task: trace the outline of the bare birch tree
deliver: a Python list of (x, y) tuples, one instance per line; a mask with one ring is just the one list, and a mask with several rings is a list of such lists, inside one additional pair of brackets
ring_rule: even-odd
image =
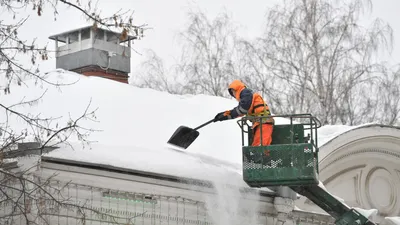
[(228, 96), (227, 87), (230, 81), (234, 79), (240, 78), (243, 70), (239, 60), (242, 55), (236, 48), (236, 38), (237, 40), (236, 27), (226, 12), (221, 14), (212, 20), (208, 19), (206, 15), (201, 11), (191, 12), (188, 13), (188, 23), (184, 30), (179, 33), (181, 43), (181, 54), (180, 61), (167, 69), (162, 59), (153, 51), (149, 50), (147, 56), (140, 66), (137, 77), (133, 79), (132, 85), (149, 88), (174, 94), (206, 94), (218, 96)]
[[(268, 13), (268, 19), (264, 36), (253, 42), (244, 41), (241, 46), (248, 49), (248, 60), (252, 65), (254, 73), (258, 76), (256, 85), (265, 86), (274, 93), (264, 91), (265, 95), (270, 95), (272, 108), (277, 113), (296, 113), (311, 112), (319, 117), (324, 124), (331, 123), (352, 123), (348, 115), (355, 115), (354, 110), (357, 103), (350, 101), (358, 88), (365, 88), (364, 83), (371, 82), (379, 77), (382, 72), (382, 66), (376, 54), (381, 50), (390, 50), (392, 42), (392, 31), (390, 27), (377, 18), (369, 28), (363, 28), (359, 21), (363, 11), (371, 6), (371, 2), (362, 0), (343, 1), (313, 0), (305, 1), (289, 0), (272, 8)], [(366, 104), (363, 108), (371, 110), (370, 105)]]
[(149, 88), (160, 91), (165, 91), (172, 94), (186, 94), (187, 90), (185, 87), (185, 81), (183, 77), (178, 68), (179, 65), (172, 65), (170, 69), (166, 68), (163, 60), (152, 50), (149, 48), (146, 52), (146, 57), (144, 61), (140, 64), (139, 69), (135, 76), (132, 79), (131, 84), (138, 87), (145, 88)]
[[(74, 135), (84, 143), (88, 143), (88, 135), (95, 130), (80, 125), (82, 120), (95, 120), (95, 110), (91, 109), (90, 101), (87, 108), (82, 109), (82, 114), (76, 118), (70, 118), (65, 121), (58, 122), (59, 118), (43, 116), (43, 112), (36, 115), (32, 113), (25, 113), (20, 111), (21, 107), (28, 107), (34, 104), (39, 104), (46, 91), (38, 99), (17, 99), (11, 103), (2, 101), (1, 95), (13, 95), (12, 84), (28, 86), (26, 80), (35, 80), (37, 85), (44, 84), (61, 88), (65, 85), (74, 85), (54, 83), (47, 79), (46, 74), (40, 74), (37, 65), (37, 60), (47, 60), (49, 52), (45, 46), (39, 46), (32, 40), (24, 40), (20, 38), (19, 32), (30, 17), (22, 18), (15, 23), (18, 13), (28, 8), (33, 9), (39, 17), (44, 14), (44, 8), (57, 17), (58, 4), (67, 5), (81, 12), (89, 22), (93, 23), (94, 30), (97, 26), (112, 27), (120, 30), (120, 39), (125, 39), (128, 34), (141, 35), (146, 25), (133, 25), (131, 16), (126, 16), (128, 12), (116, 13), (107, 17), (102, 17), (93, 6), (92, 1), (42, 0), (21, 1), (17, 0), (0, 0), (0, 7), (3, 11), (2, 18), (8, 13), (9, 18), (15, 19), (0, 20), (0, 80), (4, 83), (1, 87), (0, 98), (0, 205), (0, 224), (53, 224), (49, 219), (49, 212), (45, 202), (51, 201), (55, 211), (62, 209), (73, 208), (80, 212), (79, 217), (84, 224), (87, 211), (103, 215), (107, 214), (102, 212), (95, 212), (84, 205), (69, 201), (68, 196), (59, 198), (64, 188), (51, 185), (53, 177), (45, 178), (36, 175), (29, 168), (18, 172), (7, 167), (10, 163), (10, 159), (14, 159), (25, 154), (34, 154), (39, 156), (60, 143), (68, 143), (69, 138)], [(39, 145), (22, 150), (18, 148), (21, 143), (33, 141)], [(9, 120), (20, 120), (26, 128), (21, 130), (15, 128)], [(20, 63), (18, 59), (29, 56), (31, 64)]]
[(231, 78), (238, 78), (240, 71), (235, 59), (238, 56), (235, 48), (237, 35), (236, 32), (236, 27), (232, 22), (230, 17), (225, 12), (218, 16), (211, 21), (205, 16), (203, 12), (188, 12), (189, 22), (187, 28), (181, 34), (183, 41), (182, 55), (181, 59), (180, 68), (186, 79), (187, 83), (185, 87), (190, 93), (207, 94), (218, 96), (228, 96), (227, 87)]
[(400, 125), (400, 70), (397, 70), (389, 75), (388, 79), (384, 79), (379, 89), (380, 92), (378, 102), (381, 103), (376, 105), (380, 109), (380, 116), (381, 114), (380, 122), (385, 124), (392, 125)]
[(374, 82), (364, 83), (364, 88), (355, 89), (361, 93), (357, 93), (353, 98), (353, 104), (348, 104), (353, 106), (355, 112), (350, 119), (351, 124), (359, 124), (363, 122), (376, 122), (388, 125), (399, 125), (400, 111), (400, 86), (399, 69), (387, 69), (378, 79), (374, 79)]
[[(395, 84), (397, 71), (391, 72), (386, 64), (380, 60), (381, 54), (390, 53), (393, 40), (392, 27), (377, 18), (366, 29), (360, 22), (364, 12), (373, 8), (370, 0), (333, 1), (327, 0), (286, 0), (268, 11), (264, 35), (254, 40), (241, 39), (236, 33), (236, 27), (225, 13), (211, 21), (201, 12), (189, 13), (189, 25), (181, 34), (183, 38), (182, 58), (180, 76), (186, 78), (186, 83), (181, 81), (180, 92), (196, 94), (200, 93), (227, 97), (226, 87), (232, 79), (240, 78), (253, 89), (260, 92), (271, 106), (271, 111), (276, 114), (299, 113), (311, 113), (319, 117), (324, 124), (334, 124), (338, 123), (353, 125), (368, 122), (396, 123), (398, 117), (396, 101), (398, 97)], [(159, 90), (166, 90), (171, 93), (175, 77), (166, 82), (166, 77), (174, 77), (165, 73), (160, 59), (154, 60), (150, 65), (158, 71), (157, 76), (150, 75), (147, 86), (155, 85)], [(390, 117), (383, 111), (382, 107), (390, 111)]]

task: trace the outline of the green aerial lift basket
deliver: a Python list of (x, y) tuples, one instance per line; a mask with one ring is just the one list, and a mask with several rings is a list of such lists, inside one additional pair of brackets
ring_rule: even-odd
[[(251, 187), (284, 186), (292, 186), (311, 185), (319, 183), (318, 174), (318, 162), (317, 133), (316, 129), (320, 127), (320, 122), (314, 117), (309, 114), (296, 114), (292, 115), (267, 116), (263, 117), (244, 117), (237, 121), (242, 130), (243, 177), (244, 181)], [(270, 146), (251, 146), (253, 135), (253, 130), (247, 121), (257, 119), (262, 119), (267, 117), (282, 117), (288, 119), (288, 124), (277, 124), (273, 125), (272, 142)], [(245, 144), (244, 134), (248, 133), (247, 144)]]
[[(356, 210), (348, 206), (329, 193), (319, 182), (317, 130), (321, 125), (318, 119), (309, 114), (295, 114), (293, 115), (287, 115), (256, 117), (245, 117), (238, 121), (238, 123), (242, 130), (243, 175), (244, 181), (251, 187), (258, 187), (287, 186), (294, 191), (306, 197), (326, 212), (335, 218), (335, 225), (376, 225), (371, 221)], [(260, 120), (269, 117), (279, 117), (288, 118), (287, 123), (281, 123), (273, 125), (272, 142), (269, 146), (250, 146), (253, 140), (253, 133), (252, 126), (247, 123), (249, 121)], [(247, 144), (245, 144), (244, 133), (248, 133)]]

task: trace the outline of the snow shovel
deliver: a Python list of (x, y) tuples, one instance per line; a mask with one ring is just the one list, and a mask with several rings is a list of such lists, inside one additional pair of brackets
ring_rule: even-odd
[(185, 126), (180, 126), (174, 133), (168, 141), (167, 143), (180, 147), (185, 149), (190, 146), (199, 135), (199, 133), (197, 130), (213, 122), (215, 122), (215, 119), (213, 119), (193, 129)]

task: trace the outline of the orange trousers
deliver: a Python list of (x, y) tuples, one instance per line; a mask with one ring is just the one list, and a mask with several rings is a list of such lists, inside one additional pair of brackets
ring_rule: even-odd
[(261, 141), (260, 138), (261, 133), (262, 133), (262, 144), (264, 146), (270, 145), (272, 141), (273, 124), (262, 124), (262, 132), (260, 130), (260, 125), (257, 125), (253, 130), (253, 141), (252, 146), (260, 146)]

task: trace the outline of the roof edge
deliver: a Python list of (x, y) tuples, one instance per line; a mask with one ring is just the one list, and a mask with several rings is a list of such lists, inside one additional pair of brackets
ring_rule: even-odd
[[(56, 158), (54, 157), (42, 156), (40, 161), (51, 163), (66, 165), (74, 166), (78, 167), (94, 169), (105, 171), (125, 174), (155, 179), (185, 184), (213, 188), (214, 186), (212, 181), (198, 179), (192, 178), (175, 176), (171, 175), (164, 174), (140, 170), (130, 169), (108, 165), (103, 164), (86, 162), (73, 160)], [(273, 197), (277, 196), (276, 192), (258, 189), (257, 189), (262, 196)], [(245, 187), (244, 190), (251, 190), (254, 188), (249, 187)]]
[[(55, 34), (49, 36), (48, 38), (52, 40), (56, 40), (56, 37), (59, 36), (69, 33), (78, 31), (84, 29), (90, 28), (94, 26), (92, 25), (86, 25), (88, 26), (84, 26), (70, 30)], [(127, 34), (127, 39), (121, 42), (126, 42), (126, 41), (138, 39), (137, 38), (136, 36), (128, 35)], [(120, 33), (109, 29), (101, 28), (103, 27), (99, 27), (96, 29), (100, 29), (105, 31), (110, 32), (114, 34), (118, 34)]]
[(384, 125), (385, 124), (373, 123), (371, 124), (367, 124), (358, 126), (348, 130), (342, 133), (341, 133), (323, 144), (324, 145), (319, 146), (319, 148), (320, 148), (327, 145), (335, 140), (340, 137), (351, 132), (362, 129), (367, 128), (375, 127), (386, 128), (392, 128), (398, 130), (400, 130), (400, 126)]

